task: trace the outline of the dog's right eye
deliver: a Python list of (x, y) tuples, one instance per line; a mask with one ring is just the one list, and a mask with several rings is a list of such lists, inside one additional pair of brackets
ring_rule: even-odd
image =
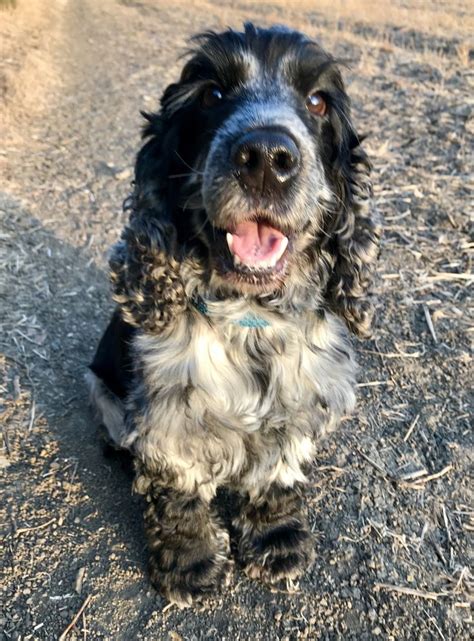
[(220, 102), (223, 98), (223, 93), (217, 85), (212, 85), (207, 87), (202, 94), (201, 99), (202, 105), (207, 108), (211, 108)]
[(306, 99), (306, 107), (309, 112), (313, 115), (321, 117), (325, 115), (327, 111), (327, 103), (323, 96), (322, 96), (320, 92), (311, 92)]

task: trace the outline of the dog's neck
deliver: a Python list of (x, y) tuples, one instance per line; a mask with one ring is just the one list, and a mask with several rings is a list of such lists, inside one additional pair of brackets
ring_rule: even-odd
[[(251, 311), (248, 312), (239, 317), (234, 314), (230, 317), (230, 322), (241, 327), (251, 329), (258, 329), (268, 327), (271, 325), (270, 321), (262, 316), (256, 314)], [(217, 306), (215, 301), (210, 306), (200, 295), (196, 295), (191, 298), (192, 305), (203, 315), (208, 317), (212, 317), (212, 312), (210, 312), (210, 307), (217, 311), (216, 307), (221, 306), (223, 301), (219, 302)]]
[(214, 288), (208, 278), (206, 266), (194, 255), (190, 254), (181, 262), (180, 273), (190, 307), (206, 317), (212, 323), (217, 325), (232, 324), (243, 328), (258, 329), (273, 326), (276, 321), (276, 317), (283, 315), (288, 318), (300, 318), (308, 313), (318, 315), (324, 306), (322, 297), (319, 289), (309, 273), (302, 281), (292, 285), (291, 290), (285, 287), (279, 295), (263, 295), (259, 297), (244, 294), (238, 295), (234, 292), (226, 292), (219, 288)]

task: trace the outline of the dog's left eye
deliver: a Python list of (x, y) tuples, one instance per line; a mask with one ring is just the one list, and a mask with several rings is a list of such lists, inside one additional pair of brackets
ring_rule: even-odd
[(322, 95), (318, 92), (313, 92), (307, 96), (305, 104), (307, 109), (311, 114), (322, 117), (326, 114), (327, 110), (327, 105), (326, 101)]
[(201, 99), (203, 106), (209, 108), (214, 106), (220, 102), (223, 98), (223, 93), (220, 88), (216, 85), (211, 85), (206, 88), (202, 94)]

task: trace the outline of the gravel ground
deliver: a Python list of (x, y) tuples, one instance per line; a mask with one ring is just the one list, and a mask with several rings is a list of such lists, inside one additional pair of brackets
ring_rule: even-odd
[[(368, 1), (352, 2), (272, 2), (224, 2), (141, 0), (54, 0), (42, 8), (40, 0), (18, 1), (16, 9), (0, 12), (0, 108), (4, 149), (0, 151), (1, 274), (2, 420), (0, 459), (3, 567), (0, 639), (58, 639), (72, 639), (156, 640), (437, 639), (468, 640), (473, 585), (468, 541), (474, 527), (469, 475), (472, 467), (470, 318), (471, 245), (468, 236), (472, 150), (472, 54), (466, 36), (473, 27), (472, 7), (462, 2), (405, 5), (397, 1), (374, 8)], [(111, 309), (106, 274), (106, 250), (116, 239), (125, 219), (120, 206), (128, 191), (141, 123), (138, 110), (153, 108), (164, 86), (176, 77), (186, 37), (198, 30), (240, 25), (245, 18), (264, 24), (283, 22), (304, 30), (350, 64), (346, 72), (358, 127), (370, 135), (367, 145), (374, 159), (376, 204), (385, 218), (385, 237), (377, 284), (379, 303), (375, 339), (357, 344), (360, 366), (359, 410), (317, 453), (308, 494), (311, 523), (317, 539), (317, 560), (295, 594), (275, 593), (248, 579), (237, 568), (231, 588), (197, 610), (170, 609), (148, 584), (140, 499), (131, 495), (129, 475), (120, 462), (103, 457), (89, 409), (83, 375)]]

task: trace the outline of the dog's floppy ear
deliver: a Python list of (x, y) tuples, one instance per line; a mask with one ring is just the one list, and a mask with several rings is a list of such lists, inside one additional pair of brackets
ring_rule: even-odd
[(180, 265), (171, 247), (175, 232), (170, 225), (164, 224), (152, 217), (134, 215), (122, 233), (121, 240), (113, 248), (109, 263), (111, 280), (114, 294), (113, 298), (118, 303), (122, 318), (126, 323), (147, 332), (160, 333), (178, 316), (186, 309), (187, 302), (183, 283), (180, 274)]
[(175, 127), (171, 126), (162, 107), (159, 113), (149, 113), (141, 112), (146, 121), (146, 125), (143, 129), (143, 137), (146, 141), (137, 155), (135, 166), (134, 189), (130, 203), (131, 214), (146, 212), (147, 216), (152, 216), (160, 220), (171, 222), (172, 213), (168, 207), (168, 198), (170, 166), (176, 145), (177, 132)]
[(186, 307), (186, 298), (180, 274), (180, 264), (177, 255), (177, 233), (168, 196), (169, 184), (168, 180), (170, 159), (175, 143), (172, 139), (176, 134), (167, 121), (163, 108), (159, 114), (143, 114), (147, 121), (143, 136), (148, 139), (137, 156), (133, 193), (124, 205), (129, 212), (129, 221), (122, 233), (121, 239), (114, 247), (109, 261), (114, 300), (118, 303), (122, 318), (128, 324), (148, 332), (162, 332)]
[(143, 131), (144, 144), (136, 157), (134, 184), (134, 189), (130, 202), (132, 213), (146, 211), (148, 215), (175, 225), (179, 222), (174, 219), (177, 207), (177, 176), (189, 172), (189, 167), (183, 159), (180, 147), (186, 139), (185, 133), (189, 130), (186, 120), (186, 108), (195, 96), (195, 85), (185, 82), (185, 73), (190, 63), (184, 67), (180, 82), (168, 85), (162, 94), (160, 110), (156, 113), (141, 112), (146, 121)]
[(371, 206), (372, 188), (370, 178), (371, 165), (351, 122), (347, 103), (342, 106), (342, 116), (339, 120), (339, 128), (335, 130), (336, 149), (334, 182), (337, 200), (335, 211), (331, 212), (330, 221), (326, 230), (326, 248), (331, 254), (333, 269), (326, 292), (326, 297), (332, 310), (344, 319), (351, 331), (361, 337), (370, 337), (370, 328), (373, 314), (373, 305), (370, 294), (370, 289), (380, 244), (381, 226), (377, 214)]
[(143, 137), (146, 141), (136, 157), (133, 199), (133, 209), (137, 211), (147, 209), (149, 216), (153, 214), (158, 218), (166, 217), (165, 204), (165, 198), (168, 158), (169, 154), (165, 150), (165, 127), (162, 113), (150, 113), (140, 112), (146, 120), (146, 124), (143, 129)]

